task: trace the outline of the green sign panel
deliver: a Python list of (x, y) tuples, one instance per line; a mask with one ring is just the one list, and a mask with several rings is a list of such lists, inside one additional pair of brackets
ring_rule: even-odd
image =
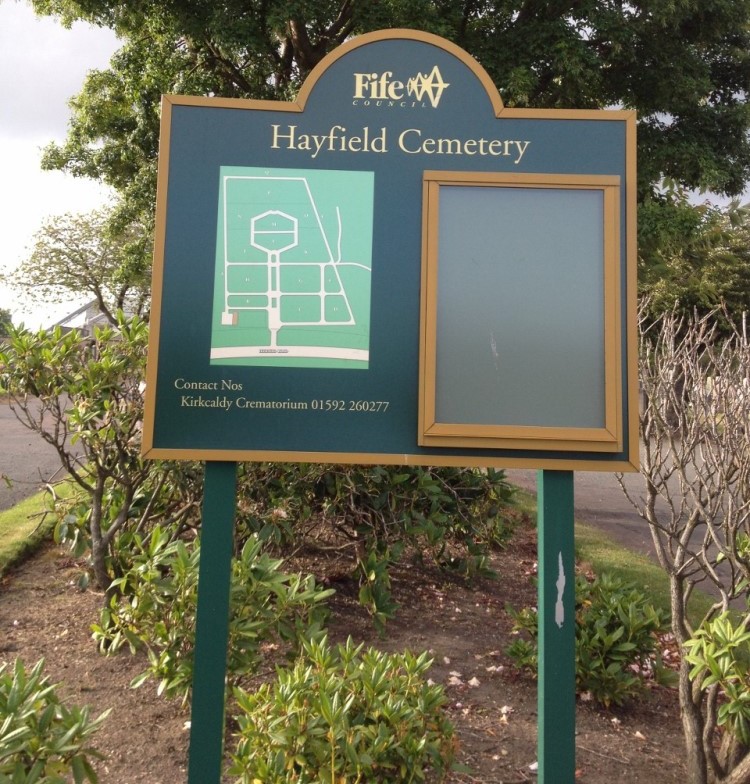
[(386, 31), (352, 40), (322, 62), (307, 81), (295, 103), (170, 96), (164, 98), (144, 454), (154, 458), (512, 466), (630, 470), (637, 464), (637, 390), (635, 378), (635, 118), (632, 112), (507, 110), (484, 70), (464, 52), (441, 38), (413, 31)]

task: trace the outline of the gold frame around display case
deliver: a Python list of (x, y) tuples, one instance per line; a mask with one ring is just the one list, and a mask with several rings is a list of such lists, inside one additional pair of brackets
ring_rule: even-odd
[[(499, 449), (537, 449), (571, 451), (614, 452), (622, 450), (624, 437), (621, 399), (622, 393), (622, 345), (620, 303), (620, 178), (616, 176), (560, 175), (481, 172), (426, 171), (423, 178), (423, 231), (420, 342), (419, 445), (426, 446)], [(440, 236), (440, 201), (444, 189), (458, 187), (595, 190), (603, 194), (603, 243), (601, 256), (603, 265), (603, 285), (601, 296), (604, 326), (604, 356), (602, 361), (604, 400), (596, 402), (603, 407), (603, 424), (595, 427), (542, 426), (520, 422), (493, 422), (441, 421), (436, 400), (438, 393), (438, 328), (439, 322), (438, 295), (441, 259)]]

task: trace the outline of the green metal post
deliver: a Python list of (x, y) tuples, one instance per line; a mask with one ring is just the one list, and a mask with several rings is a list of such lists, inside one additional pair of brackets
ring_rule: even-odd
[(233, 462), (206, 462), (195, 643), (188, 779), (188, 784), (219, 784), (222, 770), (225, 705), (225, 690), (229, 613), (230, 584), (237, 478), (237, 464)]
[(538, 474), (538, 708), (538, 784), (573, 784), (575, 777), (575, 609), (573, 472), (541, 470)]

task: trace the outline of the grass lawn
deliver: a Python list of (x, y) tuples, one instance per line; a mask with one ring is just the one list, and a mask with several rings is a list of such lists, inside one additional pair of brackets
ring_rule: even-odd
[[(632, 583), (649, 595), (655, 606), (670, 615), (670, 593), (668, 577), (656, 561), (627, 549), (616, 542), (601, 530), (576, 520), (575, 525), (575, 546), (576, 558), (579, 563), (589, 564), (595, 573), (600, 574), (605, 572), (616, 575)], [(713, 603), (712, 597), (696, 589), (690, 600), (690, 621), (697, 625)], [(536, 496), (520, 489), (516, 492), (516, 501), (521, 509), (536, 519)]]
[[(47, 491), (42, 491), (24, 500), (10, 509), (0, 512), (0, 576), (6, 572), (12, 565), (32, 553), (52, 531), (54, 526), (54, 519), (48, 512), (50, 500)], [(71, 485), (63, 481), (55, 485), (58, 496), (68, 496), (72, 491)]]

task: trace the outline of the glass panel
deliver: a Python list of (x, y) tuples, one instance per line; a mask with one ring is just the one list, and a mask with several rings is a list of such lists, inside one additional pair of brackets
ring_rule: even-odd
[(436, 422), (443, 423), (519, 426), (602, 428), (605, 422), (604, 373), (604, 195), (601, 189), (458, 186), (440, 187), (436, 356)]

